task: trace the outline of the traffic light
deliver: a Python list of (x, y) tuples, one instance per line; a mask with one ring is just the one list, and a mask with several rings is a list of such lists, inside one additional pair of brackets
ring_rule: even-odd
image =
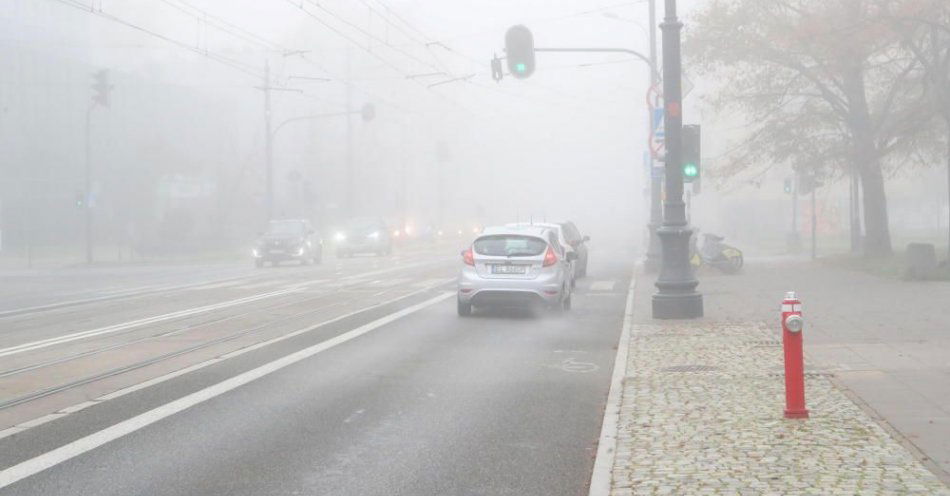
[(507, 63), (509, 71), (512, 76), (521, 79), (529, 78), (533, 73), (535, 69), (535, 51), (533, 35), (529, 29), (522, 25), (511, 26), (506, 34), (505, 40)]
[(784, 181), (783, 189), (786, 194), (792, 194), (793, 192), (793, 182), (792, 178), (788, 177)]
[(93, 73), (93, 81), (92, 88), (94, 92), (92, 99), (95, 104), (101, 105), (104, 107), (109, 107), (110, 101), (110, 94), (113, 87), (109, 81), (109, 71), (106, 69), (102, 69)]
[(698, 182), (701, 177), (701, 127), (698, 125), (685, 125), (682, 130), (682, 173), (684, 183), (691, 183)]
[(82, 209), (85, 207), (85, 193), (81, 191), (75, 192), (74, 201), (75, 208)]

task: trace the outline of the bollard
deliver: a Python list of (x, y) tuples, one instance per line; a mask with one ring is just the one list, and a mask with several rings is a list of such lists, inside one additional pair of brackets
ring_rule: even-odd
[(784, 351), (785, 371), (786, 406), (784, 414), (785, 418), (794, 419), (804, 419), (809, 417), (809, 413), (805, 405), (803, 351), (802, 338), (803, 320), (801, 316), (801, 304), (795, 292), (787, 292), (782, 305), (783, 347)]

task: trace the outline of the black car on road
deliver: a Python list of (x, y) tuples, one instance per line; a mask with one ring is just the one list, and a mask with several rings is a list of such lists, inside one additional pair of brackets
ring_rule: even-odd
[(323, 244), (322, 240), (308, 221), (300, 219), (288, 219), (286, 220), (273, 220), (269, 222), (266, 231), (260, 234), (256, 246), (253, 251), (256, 266), (260, 268), (267, 262), (271, 262), (275, 266), (283, 261), (298, 261), (302, 265), (307, 265), (311, 263), (318, 263), (322, 261)]
[(336, 252), (338, 258), (350, 257), (356, 254), (367, 253), (365, 254), (387, 255), (392, 252), (392, 238), (388, 227), (381, 219), (369, 217), (352, 219), (334, 233), (334, 241)]

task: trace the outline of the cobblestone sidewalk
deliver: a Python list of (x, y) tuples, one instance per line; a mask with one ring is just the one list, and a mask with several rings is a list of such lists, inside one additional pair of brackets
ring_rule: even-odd
[(950, 491), (893, 438), (832, 384), (826, 375), (806, 373), (806, 397), (812, 418), (805, 420), (785, 420), (782, 351), (777, 331), (748, 325), (693, 323), (634, 324), (632, 329), (612, 477), (612, 495), (668, 494), (683, 495), (729, 494), (750, 495), (950, 495)]

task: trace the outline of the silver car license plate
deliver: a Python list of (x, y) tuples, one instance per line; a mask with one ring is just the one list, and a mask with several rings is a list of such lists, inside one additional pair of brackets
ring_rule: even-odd
[(524, 265), (503, 265), (497, 264), (492, 266), (492, 274), (525, 274), (527, 267)]

